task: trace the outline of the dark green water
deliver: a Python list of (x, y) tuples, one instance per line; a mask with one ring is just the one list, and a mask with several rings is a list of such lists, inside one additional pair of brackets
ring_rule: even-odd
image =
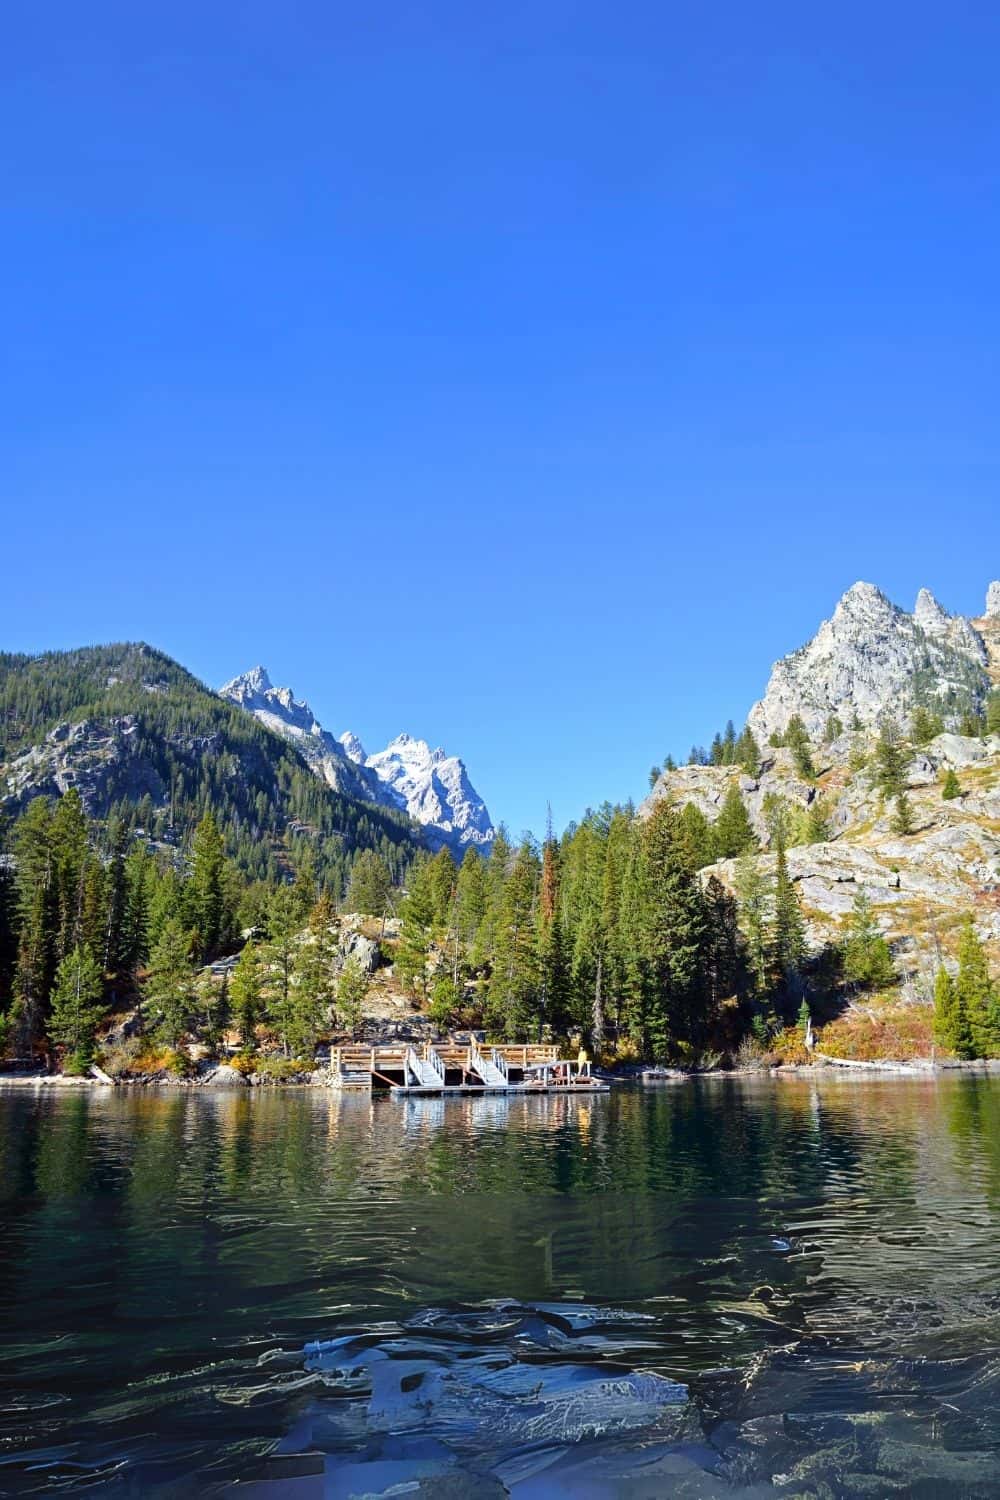
[[(712, 1081), (586, 1098), (375, 1101), (310, 1091), (0, 1091), (1, 1293), (0, 1493), (206, 1494), (310, 1497), (381, 1493), (403, 1481), (421, 1495), (612, 1496), (1000, 1496), (1000, 1081), (967, 1077), (938, 1081)], [(340, 1339), (334, 1350), (305, 1352), (310, 1342)]]

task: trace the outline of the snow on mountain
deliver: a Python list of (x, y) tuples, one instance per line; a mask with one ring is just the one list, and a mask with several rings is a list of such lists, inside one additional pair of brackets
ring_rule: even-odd
[(360, 739), (350, 730), (340, 736), (339, 741), (348, 757), (355, 763), (365, 765), (367, 758), (367, 753)]
[(291, 689), (274, 687), (265, 668), (259, 665), (227, 682), (219, 691), (220, 696), (245, 708), (270, 729), (294, 743), (315, 773), (336, 790), (353, 798), (395, 808), (404, 807), (400, 799), (387, 795), (378, 777), (350, 758), (337, 740), (320, 725), (307, 702), (295, 698)]
[(495, 835), (489, 812), (471, 783), (462, 760), (403, 733), (381, 752), (368, 756), (360, 739), (349, 731), (337, 739), (320, 725), (307, 702), (295, 698), (290, 688), (275, 688), (263, 666), (258, 666), (224, 684), (219, 695), (248, 710), (265, 725), (296, 744), (315, 773), (346, 795), (405, 811), (427, 831), (428, 838), (436, 847), (446, 843), (460, 851), (468, 845), (488, 846)]
[(487, 808), (470, 782), (463, 762), (457, 757), (448, 757), (442, 748), (431, 749), (427, 742), (402, 733), (382, 751), (368, 757), (363, 764), (401, 797), (410, 815), (424, 826), (438, 830), (452, 843), (486, 845), (492, 840), (494, 832)]
[(811, 735), (820, 735), (830, 714), (837, 716), (847, 725), (856, 720), (871, 727), (888, 713), (903, 718), (920, 702), (951, 716), (981, 705), (989, 688), (988, 653), (982, 636), (965, 617), (949, 615), (927, 589), (920, 590), (912, 615), (895, 605), (874, 585), (858, 581), (843, 595), (830, 619), (823, 622), (811, 641), (775, 664), (764, 697), (750, 709), (749, 724), (762, 744), (776, 731), (783, 731), (792, 715), (800, 715)]

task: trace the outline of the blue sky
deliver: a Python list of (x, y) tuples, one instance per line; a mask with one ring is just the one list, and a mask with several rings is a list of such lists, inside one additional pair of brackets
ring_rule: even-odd
[(1000, 565), (997, 282), (1000, 10), (984, 4), (510, 4), (390, 4), (380, 6), (176, 4), (14, 7), (0, 57), (3, 516), (0, 644), (23, 651), (132, 637), (156, 643), (213, 684), (260, 660), (338, 732), (351, 726), (374, 748), (404, 727), (463, 755), (496, 817), (540, 830), (549, 800), (560, 824), (601, 799), (643, 794), (649, 764), (745, 714), (775, 657), (806, 639), (851, 581), (867, 577), (907, 606), (924, 582), (951, 608), (974, 614)]

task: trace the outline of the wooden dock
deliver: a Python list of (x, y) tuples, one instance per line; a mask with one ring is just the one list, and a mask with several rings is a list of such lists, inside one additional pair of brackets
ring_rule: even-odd
[(330, 1065), (335, 1088), (388, 1091), (394, 1095), (468, 1095), (472, 1094), (597, 1093), (608, 1091), (608, 1084), (593, 1078), (573, 1061), (559, 1058), (556, 1046), (523, 1044), (477, 1045), (399, 1043), (379, 1046), (348, 1045), (332, 1049)]

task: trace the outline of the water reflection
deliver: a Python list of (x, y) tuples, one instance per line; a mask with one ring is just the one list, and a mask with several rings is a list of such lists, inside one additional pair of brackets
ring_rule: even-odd
[[(314, 1091), (96, 1091), (57, 1096), (9, 1091), (0, 1097), (0, 1193), (4, 1206), (0, 1283), (4, 1336), (0, 1382), (17, 1396), (0, 1410), (0, 1490), (38, 1493), (78, 1464), (115, 1465), (117, 1491), (187, 1493), (253, 1465), (303, 1418), (303, 1345), (319, 1338), (392, 1336), (420, 1310), (508, 1298), (523, 1304), (615, 1306), (635, 1321), (608, 1346), (578, 1346), (573, 1357), (642, 1370), (689, 1385), (727, 1487), (751, 1473), (746, 1424), (786, 1426), (793, 1394), (820, 1471), (824, 1439), (801, 1411), (897, 1413), (907, 1388), (918, 1406), (906, 1437), (994, 1458), (998, 1434), (986, 1412), (1000, 1327), (995, 1281), (1000, 1150), (1000, 1084), (984, 1077), (934, 1081), (707, 1081), (661, 1091), (617, 1090), (609, 1096), (380, 1100)], [(920, 1362), (921, 1381), (902, 1375), (899, 1361)], [(779, 1455), (770, 1437), (759, 1445), (762, 1465)], [(823, 1493), (804, 1469), (801, 1494)], [(243, 1404), (230, 1393), (264, 1390)]]

